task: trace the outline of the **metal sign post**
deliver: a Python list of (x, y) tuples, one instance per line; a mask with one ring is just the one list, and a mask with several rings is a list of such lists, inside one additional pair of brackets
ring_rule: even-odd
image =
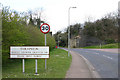
[(35, 59), (35, 65), (36, 66), (35, 69), (36, 67), (35, 71), (36, 76), (38, 74), (37, 71), (37, 59)]
[[(47, 68), (46, 63), (47, 63), (47, 59), (45, 59), (45, 70)], [(46, 45), (46, 33), (45, 35), (45, 47)]]
[(25, 62), (24, 64), (24, 59), (22, 60), (23, 62), (23, 73), (25, 73), (25, 68), (24, 66)]

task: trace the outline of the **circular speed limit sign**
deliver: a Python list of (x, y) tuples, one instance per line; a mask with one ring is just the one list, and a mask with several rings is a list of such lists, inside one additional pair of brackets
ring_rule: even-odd
[(43, 23), (40, 27), (40, 31), (45, 34), (49, 32), (50, 31), (50, 27), (47, 23)]

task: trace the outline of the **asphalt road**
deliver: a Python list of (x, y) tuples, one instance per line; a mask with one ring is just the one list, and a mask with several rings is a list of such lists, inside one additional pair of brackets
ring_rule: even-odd
[(118, 54), (117, 53), (109, 52), (100, 51), (96, 50), (86, 49), (71, 49), (71, 50), (76, 52), (80, 54), (86, 58), (93, 66), (99, 74), (101, 77), (102, 78), (118, 78)]

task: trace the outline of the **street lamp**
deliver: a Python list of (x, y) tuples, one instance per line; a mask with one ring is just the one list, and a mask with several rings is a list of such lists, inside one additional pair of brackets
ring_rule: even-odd
[(70, 9), (73, 8), (77, 8), (75, 7), (69, 7), (68, 12), (68, 57), (70, 53)]

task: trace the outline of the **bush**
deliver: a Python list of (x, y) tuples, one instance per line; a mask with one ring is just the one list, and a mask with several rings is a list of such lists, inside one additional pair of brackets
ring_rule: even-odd
[(107, 44), (115, 43), (114, 39), (106, 39), (105, 42)]

